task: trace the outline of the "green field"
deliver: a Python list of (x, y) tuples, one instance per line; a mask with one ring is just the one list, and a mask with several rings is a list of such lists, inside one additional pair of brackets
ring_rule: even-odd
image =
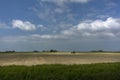
[(92, 64), (76, 65), (63, 65), (55, 64), (49, 65), (51, 64), (47, 65), (43, 65), (29, 66), (1, 66), (0, 69), (0, 80), (120, 80), (120, 63), (100, 63), (98, 64)]

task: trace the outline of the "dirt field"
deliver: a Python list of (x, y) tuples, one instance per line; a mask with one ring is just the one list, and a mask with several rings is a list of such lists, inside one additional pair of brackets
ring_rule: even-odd
[(120, 53), (78, 53), (74, 54), (68, 53), (49, 53), (51, 54), (46, 53), (42, 54), (44, 53), (6, 53), (8, 54), (4, 53), (1, 53), (0, 56), (0, 66), (9, 65), (25, 65), (29, 66), (31, 65), (46, 64), (84, 64), (99, 63), (117, 62), (120, 62)]

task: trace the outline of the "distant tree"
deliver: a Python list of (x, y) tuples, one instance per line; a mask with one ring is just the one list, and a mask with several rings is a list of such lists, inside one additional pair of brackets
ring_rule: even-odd
[(105, 52), (102, 50), (93, 50), (95, 51), (90, 51), (93, 52)]
[(14, 51), (5, 51), (5, 53), (13, 53), (17, 51), (12, 50)]
[(77, 52), (73, 51), (70, 53), (74, 54)]
[(32, 52), (40, 52), (36, 50), (35, 50)]
[(90, 52), (98, 52), (94, 50), (93, 50)]
[(98, 50), (98, 52), (105, 52), (102, 50)]
[(52, 49), (48, 52), (57, 52), (59, 51), (55, 50)]

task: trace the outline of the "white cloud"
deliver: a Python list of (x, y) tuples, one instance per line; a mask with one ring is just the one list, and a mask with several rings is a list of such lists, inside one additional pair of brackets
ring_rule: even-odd
[(36, 26), (30, 22), (29, 21), (25, 21), (25, 22), (21, 20), (13, 20), (12, 22), (13, 28), (16, 28), (27, 31), (31, 31), (36, 30)]
[(72, 2), (77, 2), (82, 3), (86, 3), (91, 0), (69, 0)]
[[(90, 20), (84, 21), (78, 24), (79, 25), (72, 26), (72, 27), (65, 30), (63, 30), (59, 33), (53, 34), (33, 34), (29, 36), (24, 36), (21, 38), (25, 37), (23, 38), (27, 40), (28, 39), (33, 40), (31, 39), (35, 40), (39, 40), (44, 39), (44, 40), (53, 39), (82, 39), (93, 38), (91, 39), (100, 38), (98, 39), (102, 38), (100, 39), (107, 38), (119, 38), (120, 34), (120, 19), (116, 18), (108, 17), (110, 18), (108, 18), (105, 20), (93, 20), (95, 21)], [(43, 25), (39, 26), (41, 28), (44, 26), (41, 26)]]
[(58, 36), (52, 35), (43, 35), (36, 34), (32, 35), (33, 38), (46, 39), (53, 39), (58, 38)]
[(34, 34), (30, 36), (30, 37), (34, 39), (38, 39), (41, 40), (39, 39), (48, 40), (56, 40), (65, 39), (69, 39), (69, 37), (65, 35), (61, 34), (44, 34), (42, 35), (38, 34)]
[(91, 0), (41, 0), (39, 1), (46, 2), (50, 2), (54, 3), (59, 6), (65, 6), (66, 3), (86, 3), (90, 1)]
[(41, 25), (37, 25), (37, 28), (41, 30), (41, 31), (45, 31), (49, 29), (48, 28), (40, 24)]
[(98, 39), (102, 38), (100, 39), (109, 38), (114, 38), (112, 37), (116, 38), (120, 36), (120, 19), (110, 17), (105, 20), (96, 20), (94, 21), (90, 20), (84, 21), (80, 23), (77, 25), (71, 27), (71, 28), (64, 30), (63, 29), (60, 33), (52, 34), (45, 34), (41, 35), (37, 34), (34, 34), (30, 37), (41, 39), (82, 39), (93, 38), (91, 39), (100, 38)]
[[(14, 50), (16, 49), (26, 50), (41, 49), (43, 50), (47, 48), (48, 49), (59, 49), (57, 48), (64, 50), (71, 49), (69, 50), (76, 49), (90, 50), (101, 49), (115, 49), (120, 46), (118, 43), (120, 42), (120, 19), (118, 18), (114, 18), (110, 17), (105, 20), (89, 20), (81, 22), (77, 25), (73, 26), (70, 27), (72, 28), (69, 28), (58, 33), (58, 32), (55, 34), (33, 34), (25, 36), (26, 35), (16, 36), (5, 36), (0, 38), (1, 45), (2, 44), (7, 44), (0, 47), (2, 48), (2, 49), (7, 47), (5, 46), (9, 46), (8, 49), (12, 49), (11, 48)], [(39, 25), (40, 28), (44, 27), (40, 25)], [(42, 44), (44, 45), (41, 45)], [(116, 46), (117, 44), (117, 47)], [(119, 48), (118, 49), (119, 51)]]
[(79, 37), (83, 37), (87, 38), (88, 37), (93, 37), (91, 38), (96, 37), (116, 37), (120, 30), (120, 19), (117, 19), (115, 18), (110, 17), (108, 18), (104, 21), (105, 20), (97, 20), (93, 21), (89, 20), (88, 22), (86, 21), (82, 22), (79, 24), (70, 28), (70, 29), (63, 31), (61, 32), (65, 35), (69, 34), (70, 36), (70, 34), (73, 35), (73, 34), (79, 36)]
[(76, 28), (79, 30), (87, 30), (88, 29), (92, 31), (98, 31), (103, 30), (104, 31), (109, 30), (110, 31), (120, 29), (120, 19), (114, 19), (116, 18), (108, 17), (110, 18), (106, 18), (108, 19), (104, 21), (102, 20), (97, 20), (90, 22), (84, 22), (77, 25)]
[(47, 2), (52, 2), (56, 3), (61, 4), (69, 2), (73, 2), (82, 3), (86, 3), (90, 0), (42, 0), (40, 1)]

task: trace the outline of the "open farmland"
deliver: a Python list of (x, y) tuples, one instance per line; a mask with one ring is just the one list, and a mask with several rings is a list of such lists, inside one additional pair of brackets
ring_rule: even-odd
[[(58, 53), (1, 53), (0, 56), (0, 80), (120, 80), (120, 54), (118, 53), (79, 53), (73, 54), (66, 52), (65, 53), (61, 52), (56, 52)], [(68, 65), (63, 65), (66, 64)], [(72, 65), (75, 64), (77, 65)]]
[(33, 65), (46, 64), (84, 64), (99, 63), (103, 63), (116, 62), (120, 62), (120, 54), (118, 53), (80, 53), (72, 54), (68, 52), (64, 52), (66, 53), (62, 52), (61, 53), (59, 52), (55, 53), (1, 53), (0, 56), (0, 66), (9, 65), (25, 65), (29, 66)]
[(120, 80), (120, 63), (108, 63), (102, 64), (104, 63), (101, 63), (97, 64), (92, 64), (76, 65), (60, 65), (56, 64), (52, 65), (43, 65), (27, 66), (1, 66), (0, 69), (0, 80)]

